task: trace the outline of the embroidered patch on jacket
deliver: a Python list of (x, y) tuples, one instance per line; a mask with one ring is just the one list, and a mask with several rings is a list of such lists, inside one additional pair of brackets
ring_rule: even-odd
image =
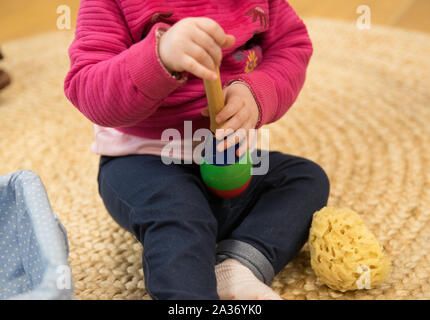
[(268, 24), (268, 17), (267, 15), (262, 8), (257, 6), (257, 7), (254, 8), (246, 12), (245, 15), (248, 16), (252, 15), (252, 22), (255, 22), (259, 17), (260, 24), (265, 30)]
[(255, 52), (255, 50), (249, 50), (248, 53), (247, 60), (244, 72), (247, 73), (252, 72), (257, 66), (258, 57), (257, 56)]

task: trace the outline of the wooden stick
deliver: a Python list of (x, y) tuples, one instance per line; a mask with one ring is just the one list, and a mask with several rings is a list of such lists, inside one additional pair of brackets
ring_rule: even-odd
[(216, 123), (215, 118), (218, 113), (224, 108), (224, 98), (223, 94), (219, 68), (217, 67), (216, 71), (218, 76), (217, 80), (205, 80), (204, 78), (204, 83), (208, 106), (210, 117), (210, 127), (211, 131), (215, 134), (216, 130), (223, 125)]

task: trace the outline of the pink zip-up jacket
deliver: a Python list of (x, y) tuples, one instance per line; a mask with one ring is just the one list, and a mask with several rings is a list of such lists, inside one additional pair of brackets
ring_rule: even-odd
[(87, 0), (82, 0), (78, 16), (75, 38), (69, 50), (71, 68), (65, 80), (65, 95), (96, 126), (96, 139), (93, 149), (97, 154), (120, 155), (135, 153), (159, 153), (160, 147), (159, 140), (164, 129), (174, 128), (183, 133), (184, 121), (192, 121), (192, 129), (209, 128), (209, 119), (201, 115), (201, 109), (207, 105), (204, 88), (202, 80), (190, 74), (184, 73), (178, 78), (171, 75), (163, 66), (158, 55), (158, 36), (161, 31), (166, 31), (176, 22), (187, 17), (208, 17), (216, 21), (226, 33), (234, 35), (236, 39), (235, 46), (223, 50), (223, 58), (220, 70), (223, 87), (236, 79), (245, 83), (253, 94), (260, 112), (257, 128), (280, 119), (295, 101), (304, 83), (307, 65), (312, 54), (312, 45), (305, 26), (289, 4), (283, 0)]

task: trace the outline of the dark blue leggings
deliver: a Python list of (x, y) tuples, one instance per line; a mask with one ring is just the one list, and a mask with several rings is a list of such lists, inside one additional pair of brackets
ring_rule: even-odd
[(228, 257), (235, 258), (250, 268), (259, 279), (269, 285), (273, 279), (299, 252), (307, 240), (313, 213), (326, 205), (329, 193), (329, 183), (326, 173), (316, 164), (306, 159), (276, 152), (266, 153), (269, 163), (269, 171), (265, 176), (254, 175), (247, 191), (235, 199), (221, 199), (207, 190), (200, 176), (199, 166), (195, 164), (163, 164), (159, 156), (149, 155), (134, 155), (118, 157), (101, 156), (98, 180), (100, 194), (109, 213), (118, 224), (133, 234), (144, 246), (143, 261), (146, 289), (153, 299), (218, 299), (214, 266)]

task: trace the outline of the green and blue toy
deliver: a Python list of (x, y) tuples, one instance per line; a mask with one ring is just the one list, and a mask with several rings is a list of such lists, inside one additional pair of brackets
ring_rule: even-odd
[(210, 118), (210, 128), (212, 132), (212, 137), (207, 137), (205, 143), (205, 148), (202, 154), (202, 161), (200, 165), (200, 171), (203, 180), (208, 189), (218, 196), (224, 198), (233, 198), (238, 196), (246, 190), (251, 181), (252, 175), (252, 165), (249, 152), (244, 153), (240, 158), (236, 156), (236, 151), (239, 146), (239, 143), (232, 147), (221, 152), (217, 151), (216, 146), (223, 140), (216, 140), (214, 133), (222, 124), (216, 123), (215, 118), (218, 113), (224, 108), (224, 99), (220, 77), (219, 69), (217, 69), (218, 75), (217, 80), (204, 80), (204, 83), (207, 99)]

